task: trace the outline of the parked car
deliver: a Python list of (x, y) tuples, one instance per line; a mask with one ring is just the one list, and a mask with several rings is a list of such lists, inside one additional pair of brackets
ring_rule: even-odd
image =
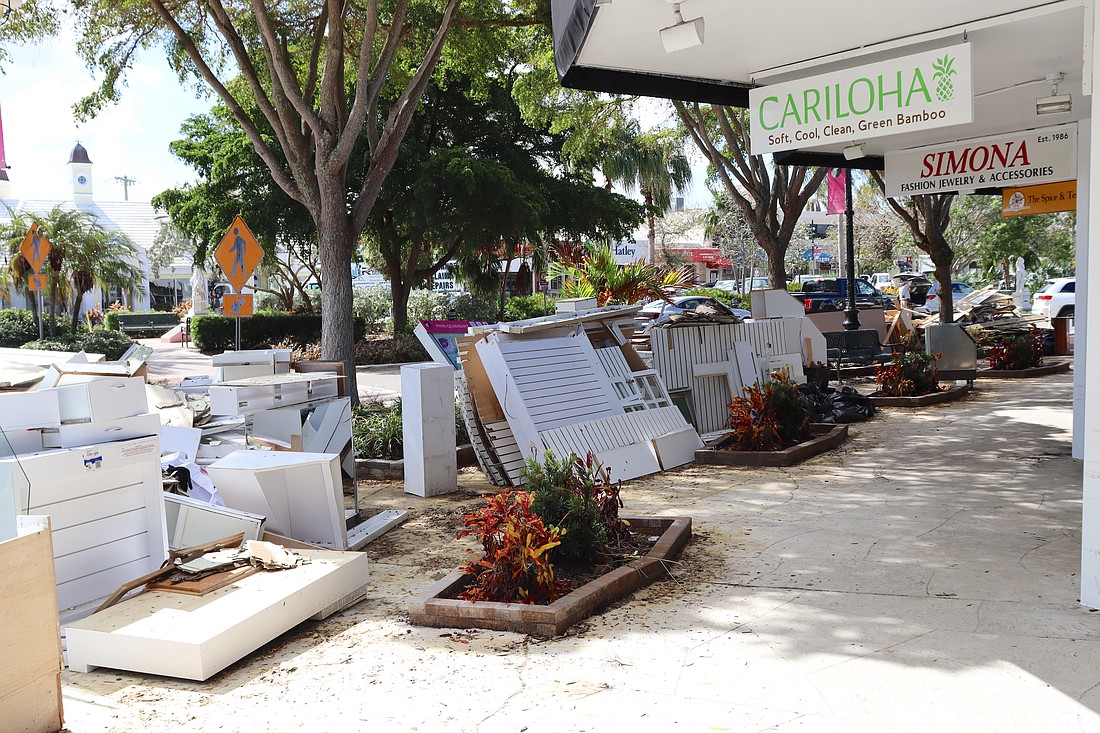
[(890, 274), (885, 272), (878, 272), (867, 276), (868, 283), (874, 287), (879, 289), (885, 285), (890, 285), (892, 281)]
[[(938, 296), (939, 282), (933, 281), (925, 297), (926, 299), (923, 307), (931, 313), (938, 313), (940, 308), (939, 304), (940, 300)], [(957, 302), (971, 293), (976, 289), (964, 282), (958, 281), (952, 281), (951, 285), (953, 302)]]
[(689, 311), (695, 310), (704, 304), (719, 313), (729, 315), (735, 315), (741, 318), (747, 318), (752, 315), (749, 311), (738, 308), (731, 308), (715, 298), (695, 295), (697, 296), (680, 296), (671, 298), (672, 304), (662, 300), (655, 301), (647, 305), (635, 315), (635, 332), (640, 333), (648, 333), (653, 326), (665, 323), (673, 316)]
[[(830, 278), (803, 282), (801, 291), (792, 293), (793, 297), (802, 301), (806, 313), (846, 310), (847, 304), (847, 278)], [(858, 278), (855, 282), (856, 290), (856, 307), (862, 309), (877, 307), (892, 307), (893, 300), (862, 280)]]
[(741, 281), (730, 279), (716, 281), (713, 287), (731, 292), (748, 292), (754, 289), (765, 289), (769, 287), (769, 279), (766, 277), (759, 277), (746, 278)]
[(1052, 318), (1057, 317), (1074, 317), (1075, 305), (1075, 277), (1048, 279), (1046, 286), (1034, 296), (1032, 313)]

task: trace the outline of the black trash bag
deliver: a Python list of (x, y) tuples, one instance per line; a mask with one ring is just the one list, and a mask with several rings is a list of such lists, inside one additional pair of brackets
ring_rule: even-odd
[(833, 390), (827, 387), (823, 389), (812, 383), (799, 385), (799, 392), (809, 405), (811, 423), (833, 423), (835, 419), (835, 409), (831, 397)]
[(833, 393), (831, 399), (835, 423), (848, 423), (864, 421), (872, 417), (876, 413), (876, 408), (870, 398), (862, 395), (852, 388), (846, 386)]

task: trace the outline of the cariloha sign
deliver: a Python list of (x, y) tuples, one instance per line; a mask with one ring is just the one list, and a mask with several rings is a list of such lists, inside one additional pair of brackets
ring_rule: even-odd
[(1076, 179), (1076, 149), (1077, 131), (1075, 123), (1023, 132), (929, 146), (888, 153), (885, 158), (885, 182), (887, 195), (892, 197), (996, 187), (1013, 187)]
[(754, 154), (862, 141), (871, 138), (971, 122), (973, 118), (971, 55), (969, 43), (795, 81), (750, 89), (750, 150)]

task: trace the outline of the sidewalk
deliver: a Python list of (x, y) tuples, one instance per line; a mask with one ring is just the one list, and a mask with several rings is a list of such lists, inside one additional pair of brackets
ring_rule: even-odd
[(980, 382), (978, 391), (962, 401), (919, 411), (890, 410), (854, 428), (843, 449), (791, 469), (744, 469), (692, 466), (625, 484), (622, 496), (630, 513), (693, 517), (695, 534), (674, 574), (555, 639), (540, 640), (504, 632), (409, 627), (403, 610), (407, 601), (464, 560), (465, 543), (454, 541), (462, 513), (479, 506), (485, 485), (479, 474), (464, 474), (461, 493), (426, 499), (403, 494), (401, 484), (363, 483), (364, 504), (372, 509), (408, 508), (410, 520), (366, 548), (372, 564), (368, 599), (323, 623), (306, 623), (203, 684), (109, 671), (63, 674), (67, 729), (71, 731), (475, 731), (489, 733), (704, 731), (1100, 731), (1100, 616), (1079, 605), (1081, 466), (1069, 457), (1072, 374), (1020, 382)]

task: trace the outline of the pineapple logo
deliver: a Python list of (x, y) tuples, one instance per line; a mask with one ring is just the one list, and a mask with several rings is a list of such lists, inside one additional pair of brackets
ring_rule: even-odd
[(941, 102), (946, 102), (953, 98), (955, 93), (954, 84), (951, 78), (957, 73), (953, 66), (955, 59), (946, 55), (941, 59), (937, 59), (933, 64), (934, 73), (932, 78), (936, 83), (936, 93), (937, 99)]

